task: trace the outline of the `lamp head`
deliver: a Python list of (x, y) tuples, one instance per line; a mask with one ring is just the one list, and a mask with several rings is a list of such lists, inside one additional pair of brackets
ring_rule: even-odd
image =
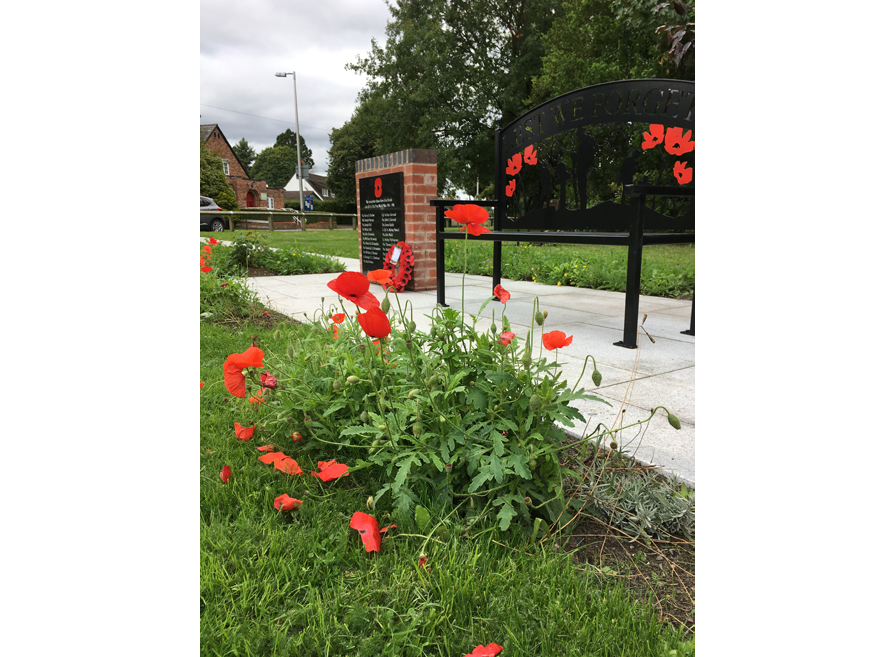
[(274, 74), (277, 77), (285, 77), (290, 74), (289, 73), (283, 72), (278, 72)]

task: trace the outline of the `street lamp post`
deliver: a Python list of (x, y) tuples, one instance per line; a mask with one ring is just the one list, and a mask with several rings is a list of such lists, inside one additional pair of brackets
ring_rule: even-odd
[(296, 142), (298, 162), (298, 176), (300, 195), (300, 206), (302, 210), (304, 206), (303, 183), (303, 176), (300, 140), (299, 124), (297, 102), (297, 89), (296, 76), (295, 72), (276, 72), (275, 77), (285, 77), (289, 75), (293, 77), (294, 98), (295, 108), (296, 136)]

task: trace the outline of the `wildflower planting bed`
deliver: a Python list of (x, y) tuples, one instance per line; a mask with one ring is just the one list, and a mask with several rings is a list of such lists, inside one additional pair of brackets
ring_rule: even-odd
[[(597, 559), (575, 561), (565, 550), (578, 548), (573, 531), (586, 517), (598, 522), (623, 514), (628, 540), (666, 544), (667, 537), (654, 531), (660, 526), (678, 526), (684, 534), (695, 528), (689, 505), (655, 497), (647, 483), (634, 485), (642, 517), (613, 483), (614, 497), (606, 495), (603, 465), (595, 477), (593, 463), (615, 457), (589, 453), (586, 441), (570, 442), (559, 426), (579, 416), (569, 402), (588, 397), (578, 385), (562, 380), (551, 353), (574, 340), (559, 330), (547, 331), (536, 303), (523, 345), (504, 316), (481, 332), (455, 309), (436, 309), (430, 334), (417, 332), (411, 308), (390, 290), (381, 304), (369, 291), (371, 280), (391, 290), (386, 270), (365, 277), (352, 271), (334, 276), (329, 285), (342, 299), (338, 307), (322, 308), (312, 323), (276, 322), (269, 311), (246, 315), (244, 323), (218, 323), (206, 315), (202, 326), (201, 395), (201, 634), (204, 654), (387, 655), (640, 655), (693, 654), (691, 631), (659, 601), (660, 592), (625, 587), (628, 574)], [(510, 302), (511, 294), (500, 286), (483, 306)], [(203, 280), (221, 281), (203, 259)], [(680, 424), (666, 409), (658, 408), (670, 423)]]

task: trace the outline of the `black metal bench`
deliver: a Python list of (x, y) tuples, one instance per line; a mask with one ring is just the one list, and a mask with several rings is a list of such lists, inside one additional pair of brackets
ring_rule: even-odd
[[(494, 209), (494, 231), (467, 239), (493, 242), (493, 287), (501, 282), (502, 242), (523, 242), (620, 245), (628, 247), (628, 256), (623, 339), (613, 344), (635, 349), (643, 246), (658, 244), (686, 244), (695, 242), (694, 187), (694, 82), (664, 79), (613, 81), (577, 90), (543, 103), (504, 128), (495, 130), (495, 201), (431, 200), (436, 209), (437, 302), (445, 307), (444, 240), (466, 238), (461, 232), (446, 232), (444, 210), (456, 204), (473, 203)], [(689, 329), (680, 332), (694, 336), (694, 298)]]

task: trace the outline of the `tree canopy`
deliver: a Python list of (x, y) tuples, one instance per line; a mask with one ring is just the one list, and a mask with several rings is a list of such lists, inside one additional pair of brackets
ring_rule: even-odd
[[(411, 148), (437, 149), (438, 155), (438, 189), (442, 194), (451, 186), (474, 195), (477, 182), (482, 188), (493, 184), (493, 131), (549, 98), (585, 86), (618, 79), (658, 77), (694, 78), (694, 5), (685, 6), (678, 0), (654, 7), (656, 0), (566, 0), (559, 6), (548, 0), (394, 0), (383, 46), (372, 40), (370, 53), (345, 67), (369, 76), (351, 120), (330, 132), (329, 186), (341, 201), (354, 199), (354, 160)], [(676, 67), (677, 55), (686, 47), (687, 38), (693, 42)], [(678, 22), (691, 18), (683, 37)]]
[(256, 152), (243, 137), (242, 139), (233, 146), (233, 151), (247, 172), (251, 167), (257, 156)]
[[(296, 152), (295, 165), (297, 167), (297, 152), (296, 147), (295, 132), (289, 129), (278, 135), (275, 142), (274, 147), (281, 146), (290, 146)], [(311, 169), (314, 165), (312, 150), (306, 144), (304, 137), (302, 135), (300, 139), (302, 162), (302, 167), (306, 169)]]
[(212, 152), (204, 142), (200, 140), (200, 195), (211, 198), (222, 208), (229, 210), (235, 210), (239, 209), (235, 194), (227, 182), (222, 165), (221, 158)]

